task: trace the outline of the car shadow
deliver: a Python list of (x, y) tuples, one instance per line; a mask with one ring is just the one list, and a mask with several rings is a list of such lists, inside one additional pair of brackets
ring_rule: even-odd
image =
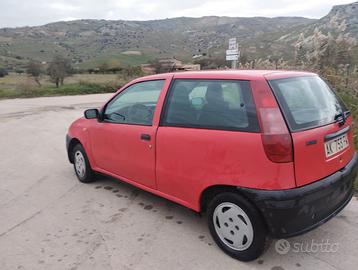
[[(268, 239), (268, 244), (266, 250), (263, 255), (256, 260), (244, 264), (254, 266), (258, 269), (284, 270), (287, 269), (304, 269), (311, 266), (317, 265), (324, 268), (329, 267), (338, 267), (342, 268), (345, 262), (335, 260), (334, 256), (346, 256), (348, 244), (342, 245), (342, 242), (346, 237), (341, 238), (342, 234), (341, 230), (348, 226), (347, 230), (349, 231), (358, 224), (353, 222), (344, 213), (344, 209), (336, 218), (316, 229), (303, 235), (287, 239), (290, 248), (287, 252), (281, 249), (277, 244), (281, 239)], [(196, 234), (199, 241), (208, 246), (215, 248), (218, 253), (222, 254), (222, 252), (216, 245), (210, 234), (206, 224), (206, 215), (199, 214), (183, 206), (133, 186), (120, 180), (104, 175), (98, 175), (96, 181), (88, 185), (95, 189), (110, 193), (114, 196), (125, 200), (128, 205), (136, 205), (146, 211), (151, 211), (157, 215), (162, 215), (162, 218), (171, 221), (177, 225), (185, 226), (185, 230), (191, 230), (187, 233)], [(332, 245), (336, 243), (340, 244), (340, 249), (327, 251), (325, 250), (308, 250), (316, 244), (323, 244), (328, 242)], [(352, 199), (358, 204), (356, 198)], [(351, 264), (347, 263), (348, 269)], [(230, 260), (235, 260), (228, 257), (226, 257)], [(354, 245), (358, 247), (356, 243)]]

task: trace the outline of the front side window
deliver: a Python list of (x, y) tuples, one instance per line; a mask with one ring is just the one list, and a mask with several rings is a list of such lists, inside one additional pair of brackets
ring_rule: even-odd
[(314, 128), (334, 122), (336, 118), (347, 110), (345, 106), (342, 102), (322, 79), (317, 76), (307, 76), (305, 77), (293, 77), (281, 79), (276, 79), (269, 82), (277, 98), (292, 131)]
[(105, 109), (104, 116), (104, 121), (114, 123), (134, 124), (141, 125), (152, 125), (153, 116), (160, 93), (164, 83), (164, 80), (157, 80), (151, 81), (140, 82), (130, 86), (109, 102)]
[(174, 81), (170, 90), (162, 122), (163, 125), (172, 126), (205, 128), (209, 129), (238, 130), (256, 132), (259, 130), (257, 121), (256, 112), (252, 98), (250, 86), (248, 81), (228, 80), (220, 80), (178, 79)]

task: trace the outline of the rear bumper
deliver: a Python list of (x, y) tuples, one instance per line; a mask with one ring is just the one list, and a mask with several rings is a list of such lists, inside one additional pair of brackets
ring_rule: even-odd
[(286, 190), (257, 190), (253, 189), (239, 188), (247, 197), (253, 201), (263, 214), (269, 229), (270, 233), (273, 237), (280, 238), (289, 237), (301, 234), (321, 225), (340, 212), (349, 202), (353, 195), (353, 183), (357, 174), (358, 160), (358, 156), (356, 152), (353, 158), (345, 167), (333, 174), (325, 178), (302, 187)]

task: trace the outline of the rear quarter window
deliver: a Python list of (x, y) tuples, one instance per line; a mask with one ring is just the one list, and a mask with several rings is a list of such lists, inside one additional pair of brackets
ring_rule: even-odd
[(167, 98), (162, 119), (161, 125), (182, 127), (227, 130), (233, 130), (253, 132), (258, 132), (259, 130), (254, 103), (252, 97), (250, 85), (248, 81), (231, 80), (214, 80), (184, 79), (176, 79), (172, 85)]

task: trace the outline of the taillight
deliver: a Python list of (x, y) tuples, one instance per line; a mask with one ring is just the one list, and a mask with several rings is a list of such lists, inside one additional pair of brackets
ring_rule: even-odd
[(274, 97), (266, 82), (264, 86), (262, 82), (256, 82), (260, 84), (260, 90), (253, 92), (259, 118), (262, 134), (262, 141), (266, 155), (271, 161), (280, 163), (291, 162), (293, 161), (293, 153), (292, 138), (284, 120), (282, 114)]
[(271, 161), (276, 162), (292, 162), (293, 160), (292, 141), (291, 136), (282, 117), (281, 112), (278, 108), (259, 108), (259, 114), (261, 119), (262, 133), (262, 140), (266, 155)]

